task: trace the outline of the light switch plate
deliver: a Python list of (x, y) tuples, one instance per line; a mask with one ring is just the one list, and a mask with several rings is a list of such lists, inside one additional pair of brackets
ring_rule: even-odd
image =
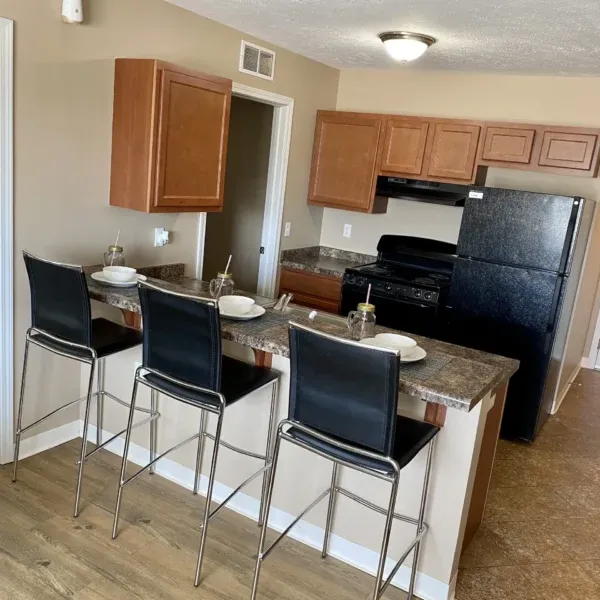
[(291, 233), (291, 222), (287, 222), (285, 223), (284, 232), (284, 237), (289, 237)]
[(170, 232), (163, 228), (155, 228), (154, 233), (154, 247), (161, 247), (167, 245), (169, 242), (169, 236)]
[(344, 227), (343, 232), (343, 236), (350, 239), (352, 230), (352, 225), (350, 224), (345, 224)]

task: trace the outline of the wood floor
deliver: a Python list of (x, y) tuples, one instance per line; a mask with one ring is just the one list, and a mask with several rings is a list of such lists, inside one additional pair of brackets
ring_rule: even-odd
[[(78, 440), (20, 462), (19, 482), (12, 484), (9, 467), (0, 467), (0, 600), (109, 600), (142, 598), (146, 600), (162, 599), (249, 600), (259, 528), (255, 523), (225, 508), (211, 523), (201, 586), (194, 589), (193, 579), (204, 499), (158, 476), (144, 475), (126, 488), (121, 515), (120, 536), (111, 541), (112, 518), (120, 460), (104, 450), (93, 457), (86, 466), (83, 491), (83, 509), (78, 519), (72, 519)], [(277, 548), (263, 566), (259, 598), (294, 600), (367, 600), (372, 594), (373, 578), (332, 558), (322, 560), (318, 552), (288, 538)], [(402, 600), (406, 595), (391, 587), (384, 597), (388, 600)]]

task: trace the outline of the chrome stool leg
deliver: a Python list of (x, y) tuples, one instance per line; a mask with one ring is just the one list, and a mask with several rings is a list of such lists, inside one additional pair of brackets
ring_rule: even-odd
[(322, 558), (326, 558), (331, 530), (336, 497), (336, 491), (338, 471), (338, 463), (333, 461), (332, 476), (329, 497), (328, 507), (325, 530), (322, 552)]
[(112, 534), (112, 539), (116, 539), (117, 535), (121, 503), (124, 486), (127, 463), (127, 459), (132, 432), (138, 385), (137, 372), (133, 388), (133, 389), (125, 440), (123, 457), (122, 462), (115, 510)]
[(387, 555), (394, 515), (394, 510), (396, 502), (399, 482), (399, 472), (397, 472), (392, 483), (392, 488), (390, 494), (390, 498), (384, 529), (381, 551), (376, 578), (374, 591), (373, 600), (378, 600), (381, 595), (381, 587)]
[[(276, 432), (275, 422), (277, 399), (278, 401), (278, 387), (279, 381), (277, 378), (273, 383), (272, 395), (270, 409), (267, 438), (266, 449), (265, 465), (266, 467), (271, 459), (273, 448), (273, 442)], [(261, 501), (259, 513), (258, 526), (261, 527), (264, 522), (265, 513), (266, 509), (265, 502), (268, 486), (268, 471), (265, 471), (263, 478), (263, 483), (261, 497)]]
[(22, 417), (26, 382), (26, 376), (28, 363), (29, 345), (29, 333), (28, 331), (24, 353), (24, 359), (19, 403), (17, 421), (16, 426), (15, 447), (13, 462), (13, 470), (12, 481), (16, 483), (17, 477), (17, 470), (19, 455), (21, 436)]
[[(150, 462), (154, 461), (157, 455), (157, 421), (155, 419), (150, 422), (150, 437), (149, 442)], [(155, 415), (157, 413), (158, 401), (158, 391), (154, 389), (151, 389), (151, 415)], [(150, 467), (149, 472), (151, 475), (155, 473), (156, 465), (154, 464)]]
[[(429, 444), (422, 494), (417, 529), (417, 533), (420, 533), (423, 527), (428, 491), (433, 452), (435, 443), (435, 438), (433, 438)], [(407, 600), (412, 600), (414, 595), (414, 591), (416, 576), (418, 570), (420, 547), (421, 543), (419, 539), (414, 548), (413, 562)]]
[(206, 418), (206, 410), (200, 409), (201, 412), (199, 428), (199, 434), (197, 450), (195, 475), (193, 491), (194, 495), (198, 495), (201, 472), (201, 466), (203, 454), (205, 434)]
[(79, 513), (79, 509), (84, 465), (86, 457), (87, 437), (93, 393), (94, 378), (96, 367), (98, 361), (95, 357), (90, 366), (90, 375), (89, 379), (85, 413), (80, 456), (77, 481), (76, 493), (74, 511), (74, 517), (77, 517)]
[[(278, 432), (276, 439), (271, 466), (266, 477), (268, 482), (267, 492), (265, 500), (265, 509), (264, 522), (261, 528), (260, 534), (255, 568), (251, 594), (251, 600), (255, 600), (256, 598), (261, 567), (263, 559), (267, 557), (264, 553), (264, 546), (268, 524), (268, 520), (271, 504), (272, 495), (274, 487), (276, 471), (281, 442), (281, 437)], [(275, 546), (273, 545), (271, 549)]]
[(202, 529), (194, 585), (198, 586), (200, 582), (202, 564), (203, 560), (207, 534), (214, 482), (220, 442), (224, 411), (224, 406), (222, 406), (218, 414), (216, 430), (214, 438), (214, 446), (210, 469), (208, 485), (206, 497), (206, 503)]
[(96, 445), (100, 446), (102, 442), (103, 415), (104, 411), (104, 402), (105, 380), (105, 358), (98, 360), (98, 370), (97, 377), (98, 381), (97, 386), (97, 418), (96, 422), (97, 426), (96, 437)]

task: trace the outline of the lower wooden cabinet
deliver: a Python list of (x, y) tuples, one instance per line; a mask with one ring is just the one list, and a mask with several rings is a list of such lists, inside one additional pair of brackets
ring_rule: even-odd
[(342, 282), (340, 278), (283, 267), (280, 274), (280, 295), (284, 293), (292, 293), (294, 297), (292, 303), (327, 312), (338, 314), (340, 307)]

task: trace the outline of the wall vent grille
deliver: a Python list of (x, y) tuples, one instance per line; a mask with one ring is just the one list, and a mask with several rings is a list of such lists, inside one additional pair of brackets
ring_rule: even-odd
[(242, 40), (241, 46), (239, 71), (245, 73), (270, 80), (274, 80), (274, 75), (276, 52), (250, 43)]

